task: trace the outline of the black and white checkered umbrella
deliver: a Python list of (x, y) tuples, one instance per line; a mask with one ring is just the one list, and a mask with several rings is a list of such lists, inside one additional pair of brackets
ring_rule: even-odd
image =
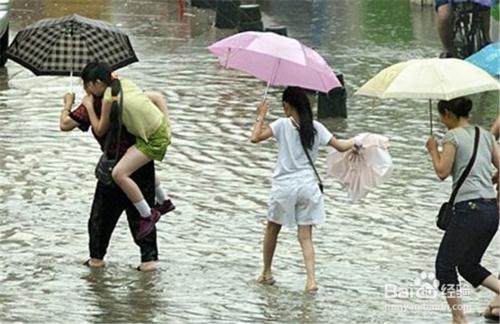
[(117, 69), (132, 63), (138, 61), (127, 35), (116, 27), (106, 22), (91, 19), (74, 14), (58, 18), (43, 19), (18, 32), (15, 38), (7, 50), (7, 57), (27, 68), (37, 75), (79, 75), (86, 64), (93, 61), (107, 62), (113, 70)]

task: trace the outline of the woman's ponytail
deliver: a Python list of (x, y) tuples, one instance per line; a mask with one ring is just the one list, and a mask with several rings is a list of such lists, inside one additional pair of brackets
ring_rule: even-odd
[(313, 116), (311, 107), (310, 102), (304, 90), (298, 87), (287, 87), (283, 93), (282, 101), (286, 102), (295, 108), (298, 114), (300, 119), (300, 124), (299, 133), (301, 142), (304, 147), (308, 149), (312, 149), (314, 142), (314, 137), (316, 133), (313, 122)]

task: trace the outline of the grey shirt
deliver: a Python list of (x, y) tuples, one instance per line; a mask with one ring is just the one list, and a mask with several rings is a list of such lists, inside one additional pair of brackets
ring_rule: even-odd
[[(492, 164), (493, 150), (493, 146), (496, 145), (493, 135), (486, 130), (480, 127), (480, 136), (477, 155), (473, 166), (467, 178), (460, 188), (456, 197), (455, 203), (463, 201), (482, 198), (487, 199), (496, 198), (496, 192), (492, 182), (493, 170)], [(474, 145), (475, 129), (473, 125), (466, 127), (461, 127), (453, 129), (447, 132), (444, 138), (443, 143), (449, 142), (456, 147), (455, 159), (451, 173), (453, 181), (453, 188), (455, 188), (460, 177), (469, 162), (473, 152)]]

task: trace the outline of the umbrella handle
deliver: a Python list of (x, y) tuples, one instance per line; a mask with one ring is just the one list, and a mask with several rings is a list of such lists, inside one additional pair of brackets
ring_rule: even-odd
[(264, 102), (267, 98), (267, 95), (269, 88), (272, 82), (273, 84), (276, 78), (277, 72), (279, 68), (281, 61), (282, 60), (278, 60), (278, 61), (273, 70), (271, 77), (267, 83), (267, 84), (264, 95)]
[(263, 101), (266, 101), (268, 92), (270, 86), (270, 82), (268, 82), (265, 90)]
[(432, 109), (432, 100), (429, 99), (429, 109), (430, 125), (430, 134), (432, 137), (433, 133), (433, 126)]
[(74, 61), (72, 43), (73, 45), (73, 24), (71, 24), (70, 39), (70, 49), (71, 47), (70, 54), (71, 60), (70, 79), (70, 93), (73, 93), (73, 65)]

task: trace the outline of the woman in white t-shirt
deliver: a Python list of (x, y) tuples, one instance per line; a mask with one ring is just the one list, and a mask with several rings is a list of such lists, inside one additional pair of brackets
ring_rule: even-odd
[(344, 140), (338, 140), (320, 123), (313, 120), (313, 116), (309, 101), (304, 91), (297, 87), (287, 87), (283, 93), (283, 107), (286, 117), (277, 119), (267, 127), (263, 126), (268, 107), (265, 101), (258, 106), (256, 120), (251, 137), (252, 143), (258, 143), (274, 136), (278, 143), (278, 155), (272, 181), (272, 191), (269, 205), (267, 227), (265, 232), (263, 258), (264, 266), (263, 271), (258, 281), (265, 284), (274, 284), (271, 268), (274, 253), (279, 232), (282, 225), (289, 226), (298, 226), (298, 238), (302, 249), (307, 276), (306, 291), (314, 294), (318, 289), (315, 278), (315, 257), (312, 239), (312, 226), (324, 222), (325, 215), (322, 194), (317, 183), (313, 169), (304, 151), (305, 146), (313, 162), (316, 159), (320, 145), (324, 146), (329, 145), (342, 152), (352, 149), (355, 143), (354, 139)]

